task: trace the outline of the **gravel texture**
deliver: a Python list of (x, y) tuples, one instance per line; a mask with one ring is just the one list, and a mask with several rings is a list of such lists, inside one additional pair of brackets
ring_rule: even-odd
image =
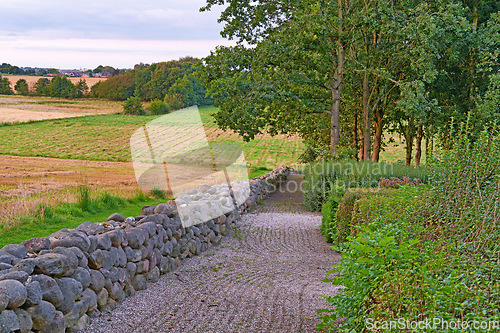
[[(134, 297), (128, 298), (111, 313), (92, 320), (92, 324), (82, 332), (222, 332), (314, 332), (318, 323), (316, 310), (327, 306), (326, 301), (317, 294), (333, 295), (338, 287), (320, 281), (326, 277), (326, 271), (339, 261), (340, 255), (333, 251), (320, 234), (321, 215), (309, 213), (303, 208), (301, 192), (278, 191), (267, 199), (263, 205), (259, 205), (243, 217), (223, 240), (220, 246), (209, 250), (200, 256), (185, 260), (179, 270), (163, 275), (157, 283), (150, 284), (147, 290), (138, 292)], [(289, 183), (300, 181), (300, 176), (291, 176)]]

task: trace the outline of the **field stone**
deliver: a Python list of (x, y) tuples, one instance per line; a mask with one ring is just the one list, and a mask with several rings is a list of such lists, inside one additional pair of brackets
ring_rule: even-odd
[(84, 237), (80, 235), (78, 236), (69, 236), (59, 239), (55, 239), (51, 241), (50, 247), (51, 249), (57, 247), (77, 247), (81, 249), (83, 252), (89, 251), (88, 250), (90, 246), (90, 241), (88, 237), (84, 234), (82, 234), (86, 236)]
[(94, 270), (90, 270), (91, 284), (90, 282), (89, 288), (91, 288), (94, 292), (98, 293), (100, 291), (104, 288), (105, 280), (104, 276), (100, 271)]
[(27, 296), (26, 300), (25, 305), (29, 307), (37, 305), (41, 302), (43, 296), (41, 286), (39, 282), (37, 281), (31, 281), (26, 284)]
[(114, 221), (120, 222), (124, 222), (126, 218), (123, 216), (117, 213), (115, 213), (111, 215), (107, 218), (107, 221), (113, 220)]
[(133, 297), (136, 293), (136, 291), (132, 285), (128, 284), (126, 284), (124, 288), (124, 292), (127, 297)]
[(36, 259), (30, 258), (26, 259), (24, 259), (17, 263), (13, 268), (14, 271), (22, 271), (27, 273), (28, 275), (33, 273), (34, 270), (36, 265)]
[(20, 282), (16, 280), (2, 280), (0, 283), (0, 290), (6, 293), (8, 298), (9, 302), (7, 307), (11, 309), (14, 308), (19, 307), (25, 303), (27, 296), (27, 291), (25, 286)]
[(156, 208), (156, 206), (154, 205), (145, 205), (147, 206), (143, 206), (141, 210), (141, 215), (144, 216), (153, 215)]
[(64, 333), (65, 331), (65, 319), (63, 313), (59, 311), (56, 311), (54, 316), (48, 326), (47, 326), (39, 331), (39, 333)]
[(13, 261), (16, 257), (6, 252), (0, 252), (0, 263), (4, 263), (9, 265), (13, 265)]
[(142, 253), (140, 250), (136, 249), (132, 249), (132, 248), (127, 246), (127, 247), (124, 248), (124, 251), (129, 262), (137, 262), (141, 260), (142, 258)]
[(60, 289), (63, 294), (63, 300), (60, 305), (55, 308), (63, 313), (67, 313), (72, 310), (76, 299), (79, 298), (83, 290), (82, 284), (78, 281), (74, 279), (70, 278), (63, 278), (55, 280), (57, 283)]
[(90, 268), (94, 269), (98, 269), (102, 267), (103, 267), (105, 256), (104, 258), (104, 254), (102, 250), (98, 249), (91, 253), (88, 258), (88, 264)]
[(75, 325), (68, 329), (66, 329), (66, 332), (70, 333), (74, 333), (78, 332), (82, 330), (88, 325), (90, 324), (90, 319), (88, 315), (85, 314), (77, 320), (75, 324)]
[(148, 233), (147, 229), (143, 228), (136, 227), (131, 229), (125, 230), (128, 243), (128, 246), (137, 249), (145, 242)]
[(35, 275), (31, 276), (32, 281), (36, 281), (40, 284), (42, 292), (42, 300), (47, 301), (51, 303), (55, 306), (59, 306), (59, 304), (63, 301), (64, 297), (56, 281), (52, 278), (46, 275), (39, 274), (41, 275)]
[(6, 309), (9, 303), (9, 296), (6, 291), (2, 290), (0, 290), (0, 312)]
[(49, 253), (40, 256), (36, 258), (36, 264), (37, 270), (44, 274), (54, 276), (61, 276), (68, 272), (71, 268), (68, 261), (68, 258), (64, 255), (57, 253)]
[(0, 313), (0, 332), (4, 332), (8, 333), (13, 332), (18, 332), (20, 329), (20, 325), (19, 320), (15, 312), (11, 310), (5, 310)]
[(126, 296), (121, 286), (118, 282), (115, 282), (112, 286), (110, 291), (109, 294), (110, 297), (119, 303), (123, 301), (126, 297)]
[(109, 270), (114, 266), (117, 261), (117, 255), (115, 251), (118, 251), (117, 250), (116, 248), (112, 248), (114, 251), (103, 251), (104, 259), (104, 261), (102, 267), (103, 268), (107, 270)]
[(4, 271), (9, 270), (9, 271), (14, 267), (10, 264), (7, 264), (7, 263), (0, 262), (0, 271)]
[(146, 278), (147, 282), (149, 282), (154, 283), (158, 281), (160, 276), (160, 270), (155, 266), (150, 272), (146, 274)]
[(79, 248), (73, 247), (69, 248), (63, 247), (57, 247), (52, 249), (51, 253), (57, 253), (66, 256), (67, 263), (69, 264), (71, 270), (73, 270), (77, 268), (79, 264), (79, 259), (78, 257), (72, 249), (76, 249), (79, 250)]
[(112, 244), (110, 237), (107, 233), (103, 233), (105, 234), (98, 235), (97, 238), (98, 242), (97, 243), (97, 249), (105, 250), (109, 250), (111, 248)]
[(107, 233), (111, 241), (112, 246), (116, 247), (120, 247), (121, 244), (123, 240), (124, 235), (124, 231), (121, 229), (117, 229)]
[(77, 227), (77, 231), (78, 230), (85, 233), (90, 236), (93, 235), (95, 235), (104, 231), (104, 226), (101, 225), (97, 223), (88, 222), (84, 222)]
[(94, 291), (89, 288), (88, 288), (83, 291), (81, 299), (87, 303), (88, 303), (88, 309), (86, 310), (92, 310), (97, 309), (97, 295)]
[(120, 267), (125, 267), (127, 263), (127, 256), (122, 247), (118, 247), (116, 251), (117, 260), (116, 264)]
[(76, 280), (80, 282), (83, 288), (83, 289), (87, 289), (89, 286), (91, 282), (91, 278), (89, 270), (81, 267), (78, 267), (75, 272), (71, 277)]
[(102, 307), (101, 311), (106, 313), (110, 313), (115, 309), (117, 304), (116, 301), (111, 298), (108, 298), (107, 304), (103, 307)]
[(46, 301), (41, 301), (37, 306), (31, 307), (26, 310), (30, 315), (32, 319), (33, 323), (33, 329), (37, 330), (41, 330), (49, 326), (54, 319), (56, 315), (56, 310), (54, 306), (50, 303)]
[(132, 280), (132, 285), (136, 291), (145, 290), (147, 287), (147, 282), (145, 276), (141, 275), (142, 274), (137, 274)]
[(0, 276), (0, 281), (7, 280), (15, 280), (20, 282), (24, 284), (28, 280), (29, 274), (23, 271), (10, 271), (10, 272)]
[(133, 278), (137, 270), (136, 264), (132, 262), (128, 262), (126, 266), (126, 270), (129, 277), (131, 279)]
[(90, 243), (90, 247), (88, 248), (86, 252), (90, 253), (94, 252), (97, 248), (97, 237), (95, 236), (89, 236), (88, 238)]
[(18, 318), (20, 329), (20, 333), (26, 333), (31, 331), (33, 324), (33, 322), (30, 315), (29, 314), (26, 310), (19, 308), (17, 308), (13, 310), (17, 316)]
[(107, 299), (108, 301), (109, 294), (107, 290), (103, 288), (101, 291), (96, 294), (96, 301), (99, 309), (103, 307), (107, 304)]
[(0, 251), (9, 253), (10, 254), (18, 258), (23, 259), (27, 256), (27, 249), (24, 245), (14, 244), (8, 244), (10, 245), (5, 245)]

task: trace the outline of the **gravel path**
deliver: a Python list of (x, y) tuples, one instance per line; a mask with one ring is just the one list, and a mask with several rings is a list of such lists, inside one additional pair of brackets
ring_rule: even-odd
[[(321, 294), (333, 295), (337, 288), (321, 281), (333, 264), (338, 263), (341, 256), (333, 251), (320, 234), (321, 215), (306, 212), (302, 205), (301, 193), (277, 191), (261, 205), (243, 217), (218, 247), (185, 261), (179, 270), (162, 276), (159, 282), (148, 286), (147, 290), (139, 292), (133, 297), (127, 299), (110, 314), (93, 320), (84, 332), (221, 332), (314, 332), (318, 322), (315, 310), (326, 306), (326, 300), (316, 295)], [(292, 176), (289, 182), (301, 181), (299, 176)]]

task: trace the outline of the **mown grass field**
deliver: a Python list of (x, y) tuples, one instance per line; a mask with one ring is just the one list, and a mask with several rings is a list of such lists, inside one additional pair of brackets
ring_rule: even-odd
[[(96, 161), (123, 162), (131, 162), (130, 145), (130, 136), (138, 129), (159, 116), (130, 116), (119, 114), (108, 114), (104, 115), (37, 121), (26, 123), (0, 126), (0, 154), (5, 155), (47, 157)], [(249, 142), (245, 142), (235, 133), (218, 129), (211, 115), (217, 110), (212, 107), (200, 108), (208, 140), (218, 142), (236, 143), (242, 147), (250, 167), (266, 167), (270, 169), (282, 165), (294, 165), (297, 161), (304, 148), (301, 140), (297, 137), (278, 136), (274, 137), (264, 134)]]

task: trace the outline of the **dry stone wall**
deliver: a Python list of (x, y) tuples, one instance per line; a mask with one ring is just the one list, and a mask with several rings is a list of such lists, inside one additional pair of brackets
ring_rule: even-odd
[(183, 228), (175, 204), (170, 202), (154, 206), (144, 206), (140, 216), (126, 218), (116, 213), (110, 216), (106, 222), (100, 223), (84, 222), (75, 229), (63, 229), (47, 237), (29, 239), (20, 244), (11, 244), (0, 249), (0, 333), (9, 332), (75, 332), (84, 328), (92, 317), (100, 316), (102, 312), (110, 312), (127, 297), (133, 296), (136, 291), (146, 289), (149, 282), (157, 282), (161, 275), (177, 269), (184, 259), (197, 255), (218, 244), (231, 226), (249, 208), (265, 198), (283, 182), (290, 172), (290, 168), (279, 168), (264, 176), (250, 180), (250, 194), (247, 200), (231, 211), (207, 222)]

